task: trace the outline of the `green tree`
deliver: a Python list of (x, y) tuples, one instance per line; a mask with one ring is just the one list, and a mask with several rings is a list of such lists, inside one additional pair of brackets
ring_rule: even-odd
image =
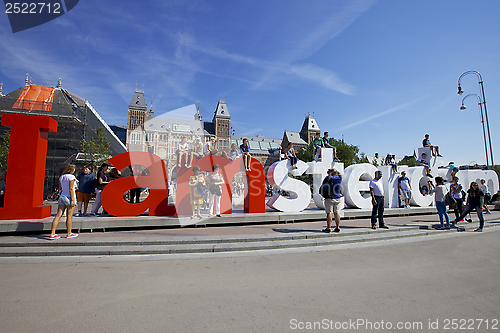
[(10, 135), (10, 129), (1, 140), (0, 138), (0, 169), (6, 170), (7, 168), (8, 155), (9, 151)]
[(341, 140), (337, 140), (333, 138), (329, 138), (329, 144), (337, 148), (337, 157), (340, 161), (344, 163), (344, 167), (347, 167), (353, 164), (361, 163), (362, 158), (364, 161), (364, 153), (360, 157), (359, 147), (355, 145), (348, 144)]
[(419, 164), (415, 157), (411, 157), (411, 158), (406, 160), (404, 159), (399, 162), (398, 161), (398, 165), (408, 165), (410, 167), (418, 166)]
[(96, 132), (96, 138), (92, 138), (88, 141), (84, 139), (81, 140), (81, 153), (86, 154), (84, 155), (85, 165), (91, 165), (95, 168), (108, 160), (111, 154), (111, 148), (110, 150), (109, 140), (106, 136), (103, 128), (98, 128)]

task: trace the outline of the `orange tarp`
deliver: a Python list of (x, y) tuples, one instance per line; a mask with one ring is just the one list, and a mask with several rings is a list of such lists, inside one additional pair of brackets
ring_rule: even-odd
[(39, 111), (50, 111), (52, 107), (53, 96), (55, 89), (50, 87), (30, 85), (25, 88), (12, 108), (22, 109), (30, 111), (38, 110)]

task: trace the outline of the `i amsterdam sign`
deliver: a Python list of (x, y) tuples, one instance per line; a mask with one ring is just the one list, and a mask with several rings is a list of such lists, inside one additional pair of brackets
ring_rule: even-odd
[[(348, 207), (366, 209), (371, 207), (368, 184), (378, 169), (382, 171), (386, 207), (398, 207), (398, 176), (391, 172), (391, 166), (376, 167), (370, 164), (358, 164), (349, 166), (344, 170), (343, 163), (333, 163), (331, 149), (325, 148), (322, 161), (304, 162), (299, 160), (298, 169), (292, 170), (290, 162), (286, 160), (275, 162), (267, 172), (267, 179), (273, 187), (291, 193), (289, 198), (276, 194), (266, 202), (265, 193), (265, 171), (260, 162), (252, 158), (250, 171), (246, 173), (241, 157), (231, 163), (219, 156), (205, 156), (196, 162), (202, 171), (211, 171), (214, 164), (218, 164), (225, 182), (221, 200), (221, 214), (232, 214), (232, 179), (238, 172), (244, 172), (246, 179), (244, 198), (244, 213), (265, 213), (265, 205), (283, 212), (299, 212), (308, 207), (311, 197), (310, 187), (300, 180), (289, 177), (289, 173), (295, 176), (311, 174), (313, 178), (313, 199), (318, 209), (324, 209), (323, 199), (319, 194), (319, 189), (328, 169), (334, 167), (343, 174), (342, 187), (343, 199)], [(2, 114), (1, 125), (11, 128), (4, 207), (0, 209), (0, 220), (41, 219), (51, 216), (50, 206), (43, 206), (43, 191), (45, 172), (48, 132), (57, 132), (57, 121), (49, 117), (14, 114)], [(111, 182), (104, 188), (101, 198), (102, 204), (106, 211), (115, 216), (137, 216), (147, 211), (152, 216), (191, 215), (188, 180), (193, 173), (191, 169), (184, 169), (177, 178), (176, 205), (168, 205), (168, 193), (167, 170), (162, 159), (154, 154), (145, 152), (126, 152), (113, 157), (108, 161), (120, 170), (132, 165), (141, 165), (149, 170), (149, 176), (134, 176), (120, 178)], [(413, 190), (411, 204), (423, 207), (433, 205), (433, 196), (420, 194), (420, 183), (427, 181), (423, 167), (415, 167), (399, 166), (400, 171), (405, 170)], [(485, 179), (491, 191), (498, 191), (499, 181), (495, 172), (491, 170), (463, 170), (457, 174), (464, 188), (468, 188), (469, 182)], [(133, 204), (126, 201), (123, 194), (130, 189), (140, 187), (149, 188), (150, 192), (147, 198), (139, 203)], [(431, 168), (435, 176), (440, 175), (448, 179), (449, 170), (437, 168), (436, 159), (433, 159)]]

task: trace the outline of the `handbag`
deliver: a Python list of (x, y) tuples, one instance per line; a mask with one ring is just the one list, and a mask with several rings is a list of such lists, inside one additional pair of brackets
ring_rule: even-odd
[(206, 186), (201, 182), (197, 182), (196, 187), (198, 191), (201, 195), (205, 195), (206, 193)]
[(218, 185), (212, 184), (214, 185), (210, 185), (209, 189), (210, 193), (217, 195), (215, 196), (220, 196), (222, 195), (222, 191), (220, 186)]

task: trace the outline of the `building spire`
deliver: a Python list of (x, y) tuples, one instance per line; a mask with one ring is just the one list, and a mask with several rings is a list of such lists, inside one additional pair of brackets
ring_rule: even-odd
[(63, 79), (59, 78), (58, 83), (56, 88), (61, 89), (62, 87), (62, 80)]
[(0, 82), (0, 96), (4, 96), (3, 91), (3, 83)]
[(28, 86), (29, 84), (29, 73), (26, 73), (25, 86)]

